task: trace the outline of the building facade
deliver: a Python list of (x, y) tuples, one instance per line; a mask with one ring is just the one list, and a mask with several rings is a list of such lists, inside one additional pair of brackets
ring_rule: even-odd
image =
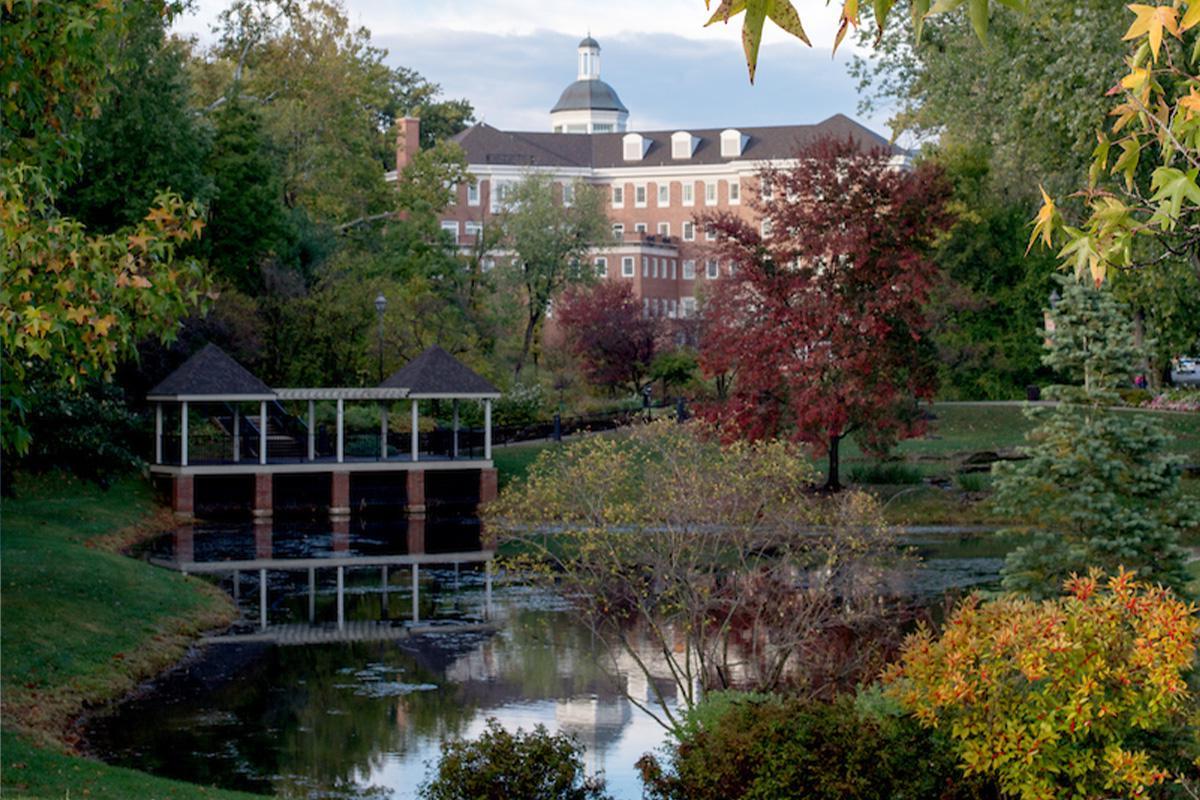
[[(628, 112), (611, 87), (599, 79), (599, 44), (589, 36), (580, 42), (578, 79), (568, 86), (551, 112), (551, 133), (503, 131), (481, 122), (454, 137), (464, 151), (475, 182), (456, 188), (455, 202), (442, 212), (442, 226), (465, 250), (476, 243), (478, 235), (503, 208), (508, 190), (530, 172), (548, 173), (560, 186), (562, 201), (569, 204), (576, 181), (600, 187), (606, 196), (612, 241), (590, 255), (599, 275), (606, 280), (628, 281), (647, 314), (681, 318), (693, 314), (704, 283), (729, 270), (713, 254), (714, 235), (700, 222), (703, 216), (725, 210), (758, 225), (752, 199), (764, 194), (758, 175), (762, 170), (789, 166), (799, 148), (821, 137), (850, 138), (864, 148), (889, 148), (898, 167), (907, 163), (907, 153), (848, 117), (836, 115), (816, 124), (635, 132), (627, 130)], [(416, 138), (417, 120), (401, 120), (397, 164), (402, 168)]]

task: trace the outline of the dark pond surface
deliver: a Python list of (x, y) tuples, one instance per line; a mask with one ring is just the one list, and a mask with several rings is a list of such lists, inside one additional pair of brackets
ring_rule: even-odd
[[(585, 747), (589, 771), (602, 771), (615, 798), (641, 797), (633, 763), (664, 741), (663, 728), (631, 704), (624, 693), (647, 699), (653, 691), (639, 672), (611, 659), (569, 615), (559, 599), (495, 577), (475, 519), (452, 518), (437, 520), (278, 524), (274, 527), (232, 523), (187, 526), (152, 543), (145, 555), (158, 563), (209, 575), (232, 593), (234, 568), (243, 620), (176, 669), (90, 722), (85, 736), (92, 751), (109, 762), (199, 783), (302, 798), (414, 797), (445, 737), (477, 735), (491, 716), (510, 729), (540, 724), (574, 733)], [(934, 601), (945, 591), (994, 584), (1003, 555), (1014, 543), (983, 532), (932, 530), (906, 536), (924, 559), (913, 586)], [(675, 687), (663, 680), (654, 682), (670, 696)], [(259, 601), (266, 586), (266, 627)]]

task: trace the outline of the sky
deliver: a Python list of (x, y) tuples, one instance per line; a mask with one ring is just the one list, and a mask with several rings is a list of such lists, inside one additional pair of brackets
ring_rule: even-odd
[[(814, 46), (810, 48), (767, 23), (755, 85), (749, 85), (741, 45), (741, 18), (704, 28), (708, 15), (702, 0), (342, 0), (352, 22), (371, 30), (373, 43), (388, 50), (387, 63), (412, 68), (442, 87), (446, 98), (468, 98), (480, 120), (505, 130), (549, 130), (549, 111), (563, 89), (576, 78), (576, 46), (589, 31), (601, 44), (601, 77), (613, 86), (630, 112), (630, 129), (647, 130), (813, 123), (841, 112), (888, 136), (887, 112), (859, 115), (855, 83), (845, 68), (854, 51), (849, 36), (835, 59), (830, 55), (838, 10), (824, 0), (794, 0)], [(175, 31), (210, 42), (212, 23), (229, 0), (196, 0), (193, 12), (177, 21)]]

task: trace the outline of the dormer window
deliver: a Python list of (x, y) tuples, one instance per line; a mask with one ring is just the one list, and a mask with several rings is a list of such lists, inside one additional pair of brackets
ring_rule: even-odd
[(623, 136), (623, 156), (625, 161), (641, 161), (649, 147), (649, 140), (641, 135), (634, 133), (630, 133)]
[(680, 131), (671, 135), (672, 159), (690, 159), (694, 152), (699, 139), (688, 132)]
[(721, 145), (721, 157), (737, 157), (741, 156), (749, 137), (734, 129), (727, 129), (721, 133), (720, 137)]

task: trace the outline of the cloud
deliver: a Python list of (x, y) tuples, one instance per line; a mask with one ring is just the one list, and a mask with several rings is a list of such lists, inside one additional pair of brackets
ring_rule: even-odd
[[(604, 0), (547, 3), (543, 0), (421, 0), (345, 0), (352, 23), (370, 28), (374, 43), (389, 50), (388, 63), (412, 68), (443, 87), (446, 97), (464, 97), (474, 104), (479, 118), (498, 127), (522, 130), (549, 130), (549, 112), (564, 87), (576, 78), (576, 42), (589, 29), (602, 45), (602, 77), (612, 85), (630, 111), (630, 124), (639, 129), (741, 126), (816, 122), (838, 112), (856, 117), (857, 96), (845, 66), (852, 52), (847, 46), (834, 60), (829, 52), (837, 12), (822, 0), (795, 0), (816, 47), (809, 48), (768, 25), (754, 87), (748, 84), (740, 43), (740, 21), (703, 28), (707, 15), (701, 0)], [(207, 31), (226, 1), (198, 0), (194, 13), (176, 23), (176, 30), (212, 40)], [(860, 121), (886, 135), (886, 113)]]

